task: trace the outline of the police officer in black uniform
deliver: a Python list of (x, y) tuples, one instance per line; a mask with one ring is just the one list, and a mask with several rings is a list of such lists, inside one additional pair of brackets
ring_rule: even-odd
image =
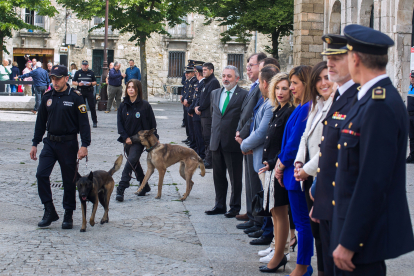
[(186, 77), (187, 78), (185, 84), (183, 88), (183, 95), (181, 99), (182, 104), (185, 108), (186, 120), (186, 131), (188, 136), (187, 140), (189, 141), (188, 145), (190, 148), (195, 149), (196, 148), (196, 144), (193, 131), (193, 124), (191, 119), (190, 121), (190, 117), (188, 114), (188, 109), (190, 105), (188, 101), (190, 100), (191, 102), (194, 91), (194, 84), (198, 82), (195, 76), (195, 72), (194, 67), (190, 67), (188, 66), (185, 71)]
[(204, 83), (203, 72), (202, 66), (199, 65), (195, 67), (196, 69), (196, 77), (199, 82), (194, 84), (194, 92), (192, 101), (188, 109), (188, 113), (193, 122), (194, 135), (196, 142), (197, 153), (203, 160), (205, 157), (205, 147), (202, 133), (201, 122), (200, 116), (195, 113), (195, 108), (198, 104), (200, 94), (204, 87)]
[(97, 84), (95, 76), (93, 71), (88, 69), (88, 61), (83, 59), (82, 64), (82, 68), (76, 72), (72, 80), (72, 84), (77, 86), (78, 91), (80, 91), (84, 99), (88, 101), (89, 108), (91, 112), (91, 115), (93, 123), (93, 127), (96, 128), (97, 126), (97, 119), (94, 93), (94, 89), (93, 87)]
[(333, 34), (323, 35), (322, 39), (327, 45), (326, 50), (320, 54), (327, 56), (327, 63), (330, 80), (337, 83), (338, 89), (334, 96), (333, 102), (323, 123), (324, 125), (320, 146), (319, 169), (319, 173), (317, 174), (314, 198), (313, 212), (312, 217), (320, 221), (319, 228), (323, 254), (324, 272), (325, 276), (334, 276), (334, 264), (333, 259), (329, 250), (333, 211), (333, 207), (332, 203), (334, 190), (336, 168), (335, 164), (337, 160), (338, 152), (337, 146), (341, 127), (352, 105), (353, 100), (358, 92), (357, 88), (360, 84), (355, 84), (351, 77), (348, 67), (347, 40), (345, 36)]
[[(39, 157), (39, 163), (36, 175), (38, 186), (38, 192), (41, 200), (45, 207), (44, 216), (37, 226), (42, 227), (49, 226), (53, 221), (57, 221), (59, 217), (55, 209), (53, 202), (49, 177), (57, 160), (60, 165), (64, 189), (63, 202), (63, 207), (65, 211), (64, 219), (62, 225), (62, 229), (71, 229), (73, 226), (72, 214), (76, 207), (76, 197), (75, 174), (77, 174), (77, 158), (81, 159), (88, 155), (87, 148), (91, 142), (90, 127), (85, 103), (81, 93), (68, 85), (68, 71), (66, 67), (61, 65), (52, 66), (50, 77), (54, 88), (44, 94), (41, 101), (35, 126), (35, 130), (32, 147), (30, 154), (31, 159), (37, 160), (37, 145), (43, 140), (44, 146)], [(77, 137), (78, 132), (81, 137), (81, 148), (79, 149)], [(43, 135), (47, 129), (47, 136), (43, 139)]]
[(384, 260), (397, 257), (414, 249), (414, 239), (407, 199), (406, 186), (406, 159), (408, 131), (408, 115), (401, 97), (386, 73), (386, 67), (388, 60), (388, 48), (394, 45), (393, 40), (379, 31), (363, 26), (353, 24), (345, 27), (344, 32), (348, 42), (348, 64), (352, 79), (361, 85), (353, 106), (347, 114), (342, 126), (337, 148), (339, 149), (334, 190), (332, 230), (331, 244), (334, 258), (336, 275), (352, 275), (377, 276), (386, 275), (386, 266)]

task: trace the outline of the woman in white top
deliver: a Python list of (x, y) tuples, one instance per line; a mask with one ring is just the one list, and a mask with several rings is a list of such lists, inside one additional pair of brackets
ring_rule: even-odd
[[(309, 190), (312, 185), (313, 179), (317, 174), (318, 170), (319, 150), (319, 145), (321, 140), (323, 128), (323, 122), (332, 104), (334, 92), (334, 83), (329, 80), (328, 73), (327, 62), (324, 61), (319, 63), (312, 68), (311, 74), (307, 88), (310, 92), (312, 103), (305, 130), (302, 136), (295, 162), (295, 172), (294, 176), (297, 181), (302, 181), (303, 185), (302, 187), (305, 191), (306, 199), (309, 212), (314, 204), (309, 195)], [(315, 245), (317, 253), (318, 273), (320, 276), (323, 271), (323, 261), (322, 250), (319, 233), (319, 224), (312, 221), (311, 224), (312, 232), (315, 239)]]

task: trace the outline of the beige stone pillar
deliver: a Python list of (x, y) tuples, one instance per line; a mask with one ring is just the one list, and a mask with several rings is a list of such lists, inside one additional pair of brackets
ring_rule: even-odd
[(323, 49), (323, 43), (320, 37), (323, 35), (324, 25), (324, 0), (295, 0), (294, 5), (294, 62), (295, 66), (302, 65), (314, 65), (322, 60), (322, 56), (320, 54)]

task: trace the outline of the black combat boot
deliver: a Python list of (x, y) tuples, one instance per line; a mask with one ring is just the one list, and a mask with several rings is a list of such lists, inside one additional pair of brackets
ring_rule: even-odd
[(138, 193), (138, 196), (145, 196), (147, 192), (151, 191), (151, 189), (148, 183), (147, 183), (141, 192)]
[(59, 217), (55, 209), (53, 202), (49, 202), (44, 204), (44, 215), (42, 219), (38, 224), (38, 227), (46, 227), (50, 225), (53, 221), (55, 221), (59, 220)]
[(73, 214), (73, 210), (65, 209), (64, 219), (62, 225), (62, 229), (72, 229), (73, 227), (73, 217), (72, 219)]
[(125, 188), (124, 187), (118, 186), (117, 189), (116, 200), (120, 202), (123, 202), (124, 198), (124, 192)]

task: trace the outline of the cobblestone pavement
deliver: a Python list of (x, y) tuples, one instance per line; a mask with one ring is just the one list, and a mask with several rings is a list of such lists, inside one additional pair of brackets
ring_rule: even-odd
[[(55, 166), (50, 179), (56, 208), (61, 219), (44, 230), (36, 227), (43, 214), (43, 207), (38, 196), (35, 174), (38, 163), (29, 159), (29, 155), (36, 117), (29, 112), (0, 111), (0, 165), (2, 169), (0, 175), (0, 275), (107, 275), (112, 274), (139, 275), (260, 275), (257, 251), (267, 247), (249, 245), (250, 239), (235, 227), (238, 222), (234, 219), (228, 219), (223, 216), (205, 216), (204, 211), (214, 206), (214, 189), (211, 170), (207, 170), (206, 177), (201, 177), (198, 170), (193, 178), (195, 185), (186, 202), (177, 201), (185, 191), (185, 184), (178, 172), (178, 165), (171, 166), (166, 173), (161, 200), (155, 200), (158, 172), (154, 173), (149, 182), (153, 190), (144, 197), (138, 197), (133, 194), (137, 188), (137, 181), (131, 181), (132, 186), (125, 193), (125, 201), (120, 203), (115, 200), (115, 190), (112, 194), (109, 213), (109, 224), (88, 226), (85, 233), (79, 232), (81, 225), (81, 210), (79, 202), (74, 215), (74, 230), (61, 230), (61, 224), (63, 217), (61, 179), (59, 164)], [(108, 114), (98, 111), (98, 129), (92, 129), (92, 143), (89, 149), (89, 161), (86, 168), (84, 160), (80, 162), (79, 172), (84, 175), (91, 170), (110, 170), (117, 155), (122, 154), (122, 145), (117, 142), (116, 111)], [(184, 129), (180, 128), (182, 115), (182, 105), (152, 98), (151, 102), (156, 116), (161, 143), (179, 143), (184, 139)], [(414, 254), (410, 253), (388, 263), (388, 275), (414, 275)], [(414, 165), (408, 165), (407, 188), (412, 211), (413, 201)], [(286, 269), (286, 273), (281, 272), (276, 275), (285, 275), (295, 267), (296, 253), (291, 253), (292, 257)], [(99, 222), (103, 214), (103, 208), (99, 205), (95, 221)], [(121, 171), (114, 174), (115, 184), (120, 181)], [(146, 172), (145, 152), (141, 159), (143, 167)], [(92, 206), (89, 202), (87, 213), (89, 219)], [(316, 271), (315, 256), (311, 262)], [(39, 144), (38, 155), (43, 145)]]

